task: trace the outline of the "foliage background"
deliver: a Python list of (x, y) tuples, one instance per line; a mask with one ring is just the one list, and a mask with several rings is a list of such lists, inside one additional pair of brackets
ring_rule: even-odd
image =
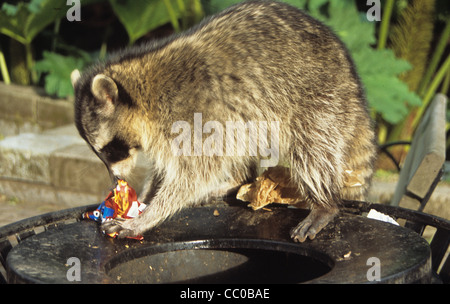
[[(331, 27), (347, 46), (354, 60), (364, 85), (372, 116), (376, 122), (379, 142), (409, 140), (423, 112), (436, 92), (448, 93), (450, 78), (450, 58), (448, 45), (450, 36), (450, 2), (446, 0), (381, 0), (382, 15), (381, 22), (370, 22), (367, 17), (367, 12), (373, 5), (361, 0), (283, 0), (288, 3), (302, 9)], [(237, 0), (81, 0), (81, 22), (69, 22), (65, 16), (69, 7), (64, 0), (29, 0), (25, 1), (0, 1), (0, 63), (2, 80), (6, 83), (32, 84), (44, 86), (48, 94), (58, 97), (73, 96), (69, 75), (74, 68), (82, 69), (97, 60), (105, 58), (110, 51), (182, 31), (197, 23), (203, 18), (241, 1)], [(404, 150), (398, 150), (399, 157), (404, 154)], [(447, 115), (450, 119), (450, 110)]]

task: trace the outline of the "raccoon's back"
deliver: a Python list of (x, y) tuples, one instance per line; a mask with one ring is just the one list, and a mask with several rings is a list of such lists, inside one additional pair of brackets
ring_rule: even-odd
[(186, 46), (194, 50), (208, 68), (210, 87), (219, 99), (226, 100), (229, 106), (239, 107), (240, 112), (255, 112), (253, 105), (281, 113), (292, 107), (302, 112), (311, 110), (310, 106), (327, 106), (339, 108), (339, 112), (349, 109), (353, 106), (357, 108), (364, 108), (365, 102), (359, 79), (346, 49), (342, 43), (330, 29), (301, 11), (285, 4), (279, 3), (251, 2), (234, 6), (200, 25), (184, 38)]

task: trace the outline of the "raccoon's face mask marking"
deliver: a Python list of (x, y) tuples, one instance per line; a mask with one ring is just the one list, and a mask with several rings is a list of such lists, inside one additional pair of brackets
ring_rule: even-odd
[(131, 147), (129, 143), (119, 137), (115, 136), (112, 140), (105, 145), (96, 152), (100, 159), (102, 159), (108, 168), (113, 179), (117, 179), (124, 178), (131, 173), (131, 170), (135, 167), (135, 163), (137, 154), (137, 148)]
[(129, 157), (130, 155), (130, 146), (123, 140), (117, 137), (114, 137), (111, 141), (100, 150), (100, 153), (105, 156), (106, 159), (108, 163), (115, 163), (123, 160)]
[[(78, 121), (80, 133), (100, 159), (104, 162), (109, 172), (112, 179), (123, 178), (129, 174), (134, 167), (136, 158), (138, 145), (126, 140), (127, 137), (118, 130), (115, 121), (115, 112), (118, 100), (118, 89), (116, 83), (109, 77), (102, 74), (98, 74), (92, 80), (90, 88), (91, 98), (87, 100), (85, 108), (80, 109), (82, 112)], [(76, 69), (71, 75), (72, 85), (75, 86), (81, 75)]]

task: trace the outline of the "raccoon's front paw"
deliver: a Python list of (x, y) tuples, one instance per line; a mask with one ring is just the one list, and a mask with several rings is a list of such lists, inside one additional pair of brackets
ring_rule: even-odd
[(296, 242), (304, 242), (308, 236), (312, 240), (315, 238), (316, 234), (320, 232), (330, 221), (334, 219), (338, 212), (338, 208), (314, 208), (306, 218), (295, 227), (296, 228), (291, 229), (290, 235), (292, 239)]
[(141, 234), (139, 230), (133, 225), (134, 219), (115, 218), (115, 219), (105, 222), (101, 225), (101, 228), (103, 232), (107, 234), (118, 233), (117, 236), (119, 238), (132, 237), (136, 237)]

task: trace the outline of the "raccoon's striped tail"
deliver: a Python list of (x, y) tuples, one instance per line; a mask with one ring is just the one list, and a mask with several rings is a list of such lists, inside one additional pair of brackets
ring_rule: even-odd
[(343, 182), (343, 187), (341, 191), (341, 198), (349, 200), (365, 200), (369, 189), (371, 180), (373, 173), (373, 166), (376, 155), (376, 147), (372, 138), (372, 136), (363, 136), (359, 135), (354, 140), (355, 145), (350, 145), (349, 151), (347, 151), (344, 163)]

